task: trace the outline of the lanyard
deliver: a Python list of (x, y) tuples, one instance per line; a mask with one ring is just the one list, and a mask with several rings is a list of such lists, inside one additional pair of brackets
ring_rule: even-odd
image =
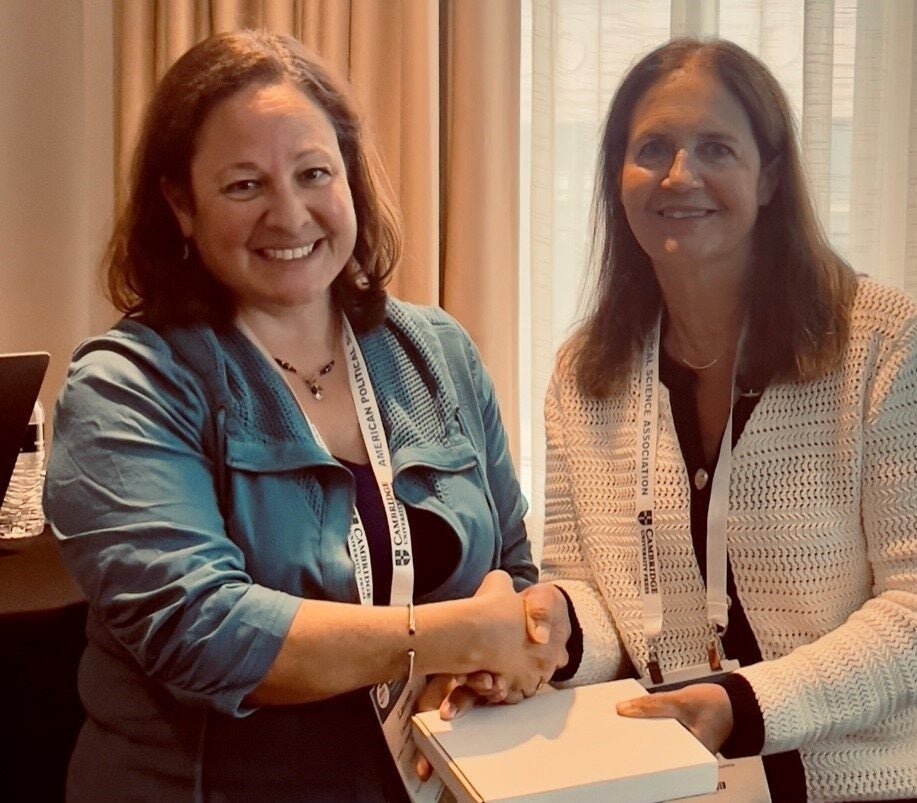
[[(385, 510), (391, 544), (392, 582), (389, 605), (405, 605), (413, 600), (414, 568), (409, 524), (404, 505), (395, 497), (390, 455), (375, 394), (370, 381), (363, 356), (348, 320), (342, 315), (342, 334), (351, 392), (364, 443)], [(354, 568), (354, 573), (361, 604), (369, 605), (373, 604), (373, 583), (368, 539), (359, 513), (354, 503), (347, 542)], [(289, 379), (276, 364), (273, 358), (244, 321), (237, 319), (236, 324), (261, 351), (289, 387)], [(300, 408), (314, 438), (321, 448), (330, 453), (320, 434), (300, 403)]]
[[(391, 543), (392, 583), (389, 605), (405, 605), (413, 600), (414, 567), (409, 525), (404, 505), (395, 497), (389, 449), (374, 391), (370, 382), (364, 358), (348, 321), (342, 314), (344, 346), (352, 395), (364, 442), (385, 509)], [(352, 527), (348, 539), (351, 555), (366, 553), (366, 562), (353, 560), (362, 604), (372, 604), (372, 579), (368, 545), (365, 532), (359, 520), (359, 513), (354, 505)], [(364, 596), (367, 583), (369, 588), (368, 598)]]
[[(658, 643), (664, 620), (657, 551), (655, 497), (655, 475), (659, 421), (659, 355), (661, 344), (661, 317), (643, 350), (638, 414), (640, 425), (637, 439), (635, 481), (635, 512), (641, 551), (641, 590), (644, 631), (649, 651), (648, 669), (654, 683), (663, 683), (658, 654)], [(706, 614), (711, 636), (707, 649), (711, 669), (719, 671), (721, 667), (718, 651), (719, 634), (724, 633), (728, 623), (728, 603), (726, 591), (727, 543), (726, 523), (729, 506), (729, 481), (732, 463), (732, 429), (735, 376), (734, 368), (729, 416), (721, 441), (718, 460), (714, 472), (708, 509), (706, 555), (707, 559)]]

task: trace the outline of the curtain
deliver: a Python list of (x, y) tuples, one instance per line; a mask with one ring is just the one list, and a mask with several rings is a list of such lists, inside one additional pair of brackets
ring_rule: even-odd
[(112, 224), (112, 29), (110, 4), (87, 0), (46, 0), (26, 2), (0, 0), (0, 166), (4, 178), (0, 186), (0, 241), (4, 246), (0, 269), (0, 352), (47, 351), (52, 356), (41, 394), (48, 422), (75, 346), (93, 332), (103, 331), (115, 319), (111, 307), (103, 299), (96, 266)]
[(484, 361), (494, 378), (511, 449), (518, 467), (519, 426), (518, 422), (519, 378), (518, 363), (519, 299), (518, 285), (519, 111), (520, 8), (517, 0), (455, 0), (444, 4), (443, 81), (444, 93), (442, 138), (443, 170), (441, 278), (443, 307), (463, 323), (482, 352)]
[(379, 148), (404, 216), (406, 250), (389, 290), (394, 296), (420, 304), (440, 304), (470, 331), (495, 382), (513, 453), (518, 456), (518, 363), (515, 346), (518, 329), (518, 90), (520, 23), (520, 0), (146, 0), (117, 3), (116, 35), (118, 107), (117, 122), (118, 186), (122, 192), (144, 105), (161, 75), (190, 45), (215, 32), (250, 27), (293, 35), (319, 54), (340, 75), (350, 79), (364, 121)]
[(819, 214), (833, 244), (858, 270), (917, 295), (917, 21), (912, 3), (887, 0), (633, 0), (626, 4), (607, 0), (523, 0), (522, 139), (523, 185), (530, 189), (522, 194), (522, 289), (521, 386), (531, 388), (520, 400), (523, 427), (522, 470), (533, 500), (533, 528), (537, 539), (543, 514), (544, 440), (542, 417), (544, 393), (553, 365), (553, 356), (576, 320), (582, 296), (591, 287), (583, 272), (587, 262), (588, 218), (599, 128), (614, 90), (633, 60), (675, 35), (716, 36), (733, 40), (763, 59), (788, 93), (797, 116), (800, 140)]

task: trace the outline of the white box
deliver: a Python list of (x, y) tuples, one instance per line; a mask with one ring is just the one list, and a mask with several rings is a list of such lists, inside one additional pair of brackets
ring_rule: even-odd
[(713, 792), (717, 789), (717, 759), (675, 719), (629, 719), (616, 714), (615, 703), (648, 693), (634, 680), (623, 680), (557, 691), (548, 690), (515, 706), (479, 706), (452, 722), (442, 721), (436, 710), (413, 716), (415, 741), (460, 803), (532, 802), (583, 803), (590, 801), (615, 801), (619, 803), (648, 803)]

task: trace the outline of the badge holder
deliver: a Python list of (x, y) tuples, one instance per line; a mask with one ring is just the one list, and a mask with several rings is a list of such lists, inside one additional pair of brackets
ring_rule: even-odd
[(392, 755), (407, 793), (413, 803), (437, 803), (448, 800), (449, 792), (437, 775), (424, 782), (416, 775), (414, 763), (416, 749), (411, 726), (411, 718), (416, 702), (426, 683), (426, 679), (422, 674), (375, 686), (371, 691), (370, 697), (388, 747)]
[[(381, 420), (381, 415), (363, 355), (347, 318), (341, 317), (344, 351), (347, 356), (348, 378), (361, 432), (381, 498), (390, 502), (386, 507), (393, 562), (390, 605), (407, 605), (409, 635), (414, 635), (413, 588), (414, 574), (409, 522), (403, 505), (394, 495), (390, 453)], [(426, 682), (425, 676), (414, 674), (414, 649), (407, 651), (408, 670), (405, 676), (373, 687), (368, 694), (407, 794), (413, 803), (440, 803), (448, 793), (442, 781), (435, 776), (422, 783), (414, 770), (415, 748), (410, 717)], [(373, 582), (369, 545), (358, 509), (354, 505), (347, 542), (348, 550), (354, 565), (354, 577), (361, 604), (373, 605)], [(240, 320), (237, 325), (261, 351), (270, 364), (275, 366), (285, 383), (290, 381), (251, 330)], [(321, 436), (300, 402), (299, 406), (316, 442), (331, 456)]]
[(674, 690), (694, 683), (717, 680), (740, 668), (738, 660), (721, 659), (719, 651), (720, 634), (714, 632), (707, 646), (708, 662), (672, 670), (663, 675), (660, 665), (656, 648), (651, 645), (647, 669), (650, 677), (639, 678), (638, 682), (646, 689), (654, 693)]
[[(720, 659), (719, 641), (728, 621), (726, 534), (732, 454), (732, 410), (735, 398), (735, 367), (733, 371), (733, 397), (728, 420), (724, 429), (708, 509), (707, 567), (707, 613), (711, 628), (711, 636), (706, 648), (708, 660), (704, 663), (662, 673), (656, 644), (663, 630), (661, 575), (658, 564), (655, 526), (655, 471), (659, 413), (659, 354), (661, 343), (661, 314), (652, 335), (644, 345), (638, 412), (641, 436), (636, 439), (635, 462), (635, 521), (641, 549), (641, 591), (645, 635), (649, 648), (648, 677), (638, 680), (651, 693), (673, 690), (705, 680), (714, 681), (739, 668), (738, 661)], [(719, 787), (717, 792), (690, 799), (718, 803), (771, 803), (762, 760), (759, 756), (737, 759), (726, 759), (717, 755), (719, 766)], [(739, 340), (739, 353), (745, 334), (744, 324)]]

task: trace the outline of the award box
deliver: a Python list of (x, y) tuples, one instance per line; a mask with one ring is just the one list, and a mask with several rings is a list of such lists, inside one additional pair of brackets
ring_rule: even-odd
[(441, 720), (436, 710), (413, 716), (415, 742), (460, 803), (584, 803), (596, 801), (616, 801), (620, 803), (649, 803), (714, 792), (717, 787), (717, 759), (675, 719), (629, 719), (616, 714), (615, 703), (648, 693), (634, 680), (623, 680), (555, 691), (551, 688), (515, 706), (478, 706), (452, 722)]

